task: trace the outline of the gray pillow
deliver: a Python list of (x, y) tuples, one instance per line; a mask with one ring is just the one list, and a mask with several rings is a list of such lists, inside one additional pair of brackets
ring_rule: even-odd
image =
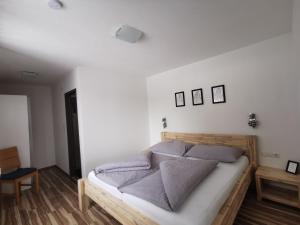
[(194, 145), (184, 156), (186, 157), (190, 157), (199, 158), (207, 160), (216, 160), (227, 163), (235, 162), (236, 161), (240, 158), (244, 151), (240, 149), (232, 147), (217, 145)]
[(193, 146), (193, 144), (182, 142), (184, 141), (172, 140), (171, 141), (167, 141), (161, 142), (149, 148), (154, 153), (160, 153), (173, 155), (182, 156)]

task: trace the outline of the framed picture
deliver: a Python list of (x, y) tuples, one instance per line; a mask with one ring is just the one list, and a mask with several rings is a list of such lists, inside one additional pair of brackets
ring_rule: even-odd
[(211, 87), (212, 97), (212, 102), (213, 104), (224, 103), (226, 102), (225, 90), (225, 86), (223, 85), (217, 85), (219, 86), (215, 86)]
[(286, 172), (293, 174), (297, 174), (298, 166), (299, 168), (299, 163), (294, 161), (289, 160), (286, 167)]
[(191, 91), (192, 93), (192, 102), (194, 106), (197, 105), (202, 105), (204, 104), (203, 99), (203, 93), (202, 89), (195, 89)]
[(176, 107), (181, 107), (185, 106), (185, 96), (183, 91), (181, 92), (177, 92), (175, 93), (175, 97)]

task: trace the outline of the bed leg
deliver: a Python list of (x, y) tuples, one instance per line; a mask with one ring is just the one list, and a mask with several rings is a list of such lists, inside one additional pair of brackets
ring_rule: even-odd
[(78, 191), (79, 207), (80, 211), (85, 212), (88, 208), (90, 204), (90, 200), (85, 194), (85, 186), (84, 179), (80, 179), (79, 181), (78, 179)]

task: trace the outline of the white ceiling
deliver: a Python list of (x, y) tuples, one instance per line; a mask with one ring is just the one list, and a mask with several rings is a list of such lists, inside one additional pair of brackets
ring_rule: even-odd
[[(20, 80), (19, 71), (25, 70), (38, 72), (41, 76), (37, 82), (42, 83), (54, 82), (58, 77), (67, 73), (78, 66), (86, 66), (102, 68), (147, 76), (210, 57), (245, 46), (291, 31), (292, 5), (292, 0), (126, 0), (62, 0), (65, 6), (62, 10), (52, 10), (47, 5), (47, 0), (0, 0), (0, 78), (13, 81)], [(118, 24), (128, 24), (145, 32), (145, 38), (136, 44), (131, 44), (112, 38), (111, 33), (112, 29)]]

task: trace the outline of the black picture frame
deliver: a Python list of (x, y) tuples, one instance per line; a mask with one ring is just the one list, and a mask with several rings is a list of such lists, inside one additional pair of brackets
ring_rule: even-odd
[[(203, 92), (202, 88), (198, 88), (200, 89), (195, 89), (191, 90), (192, 98), (192, 102), (193, 106), (202, 105), (204, 104), (203, 97)], [(197, 103), (197, 99), (195, 99), (194, 94), (196, 92), (200, 92), (201, 94), (200, 98), (201, 102), (199, 103)]]
[[(215, 104), (226, 103), (225, 85), (216, 85), (218, 86), (213, 86), (211, 87), (212, 99), (212, 103)], [(222, 96), (214, 96), (217, 94), (215, 90), (218, 90), (216, 89), (221, 90), (221, 93), (218, 93)]]
[(184, 91), (180, 91), (182, 92), (176, 92), (175, 95), (175, 99), (176, 107), (184, 107), (185, 105), (185, 96)]
[[(286, 172), (288, 172), (288, 173), (296, 175), (298, 171), (299, 167), (299, 162), (294, 161), (290, 160), (288, 160), (286, 168)], [(291, 170), (290, 166), (291, 164), (295, 164), (294, 167), (295, 165), (295, 169), (293, 170)]]

